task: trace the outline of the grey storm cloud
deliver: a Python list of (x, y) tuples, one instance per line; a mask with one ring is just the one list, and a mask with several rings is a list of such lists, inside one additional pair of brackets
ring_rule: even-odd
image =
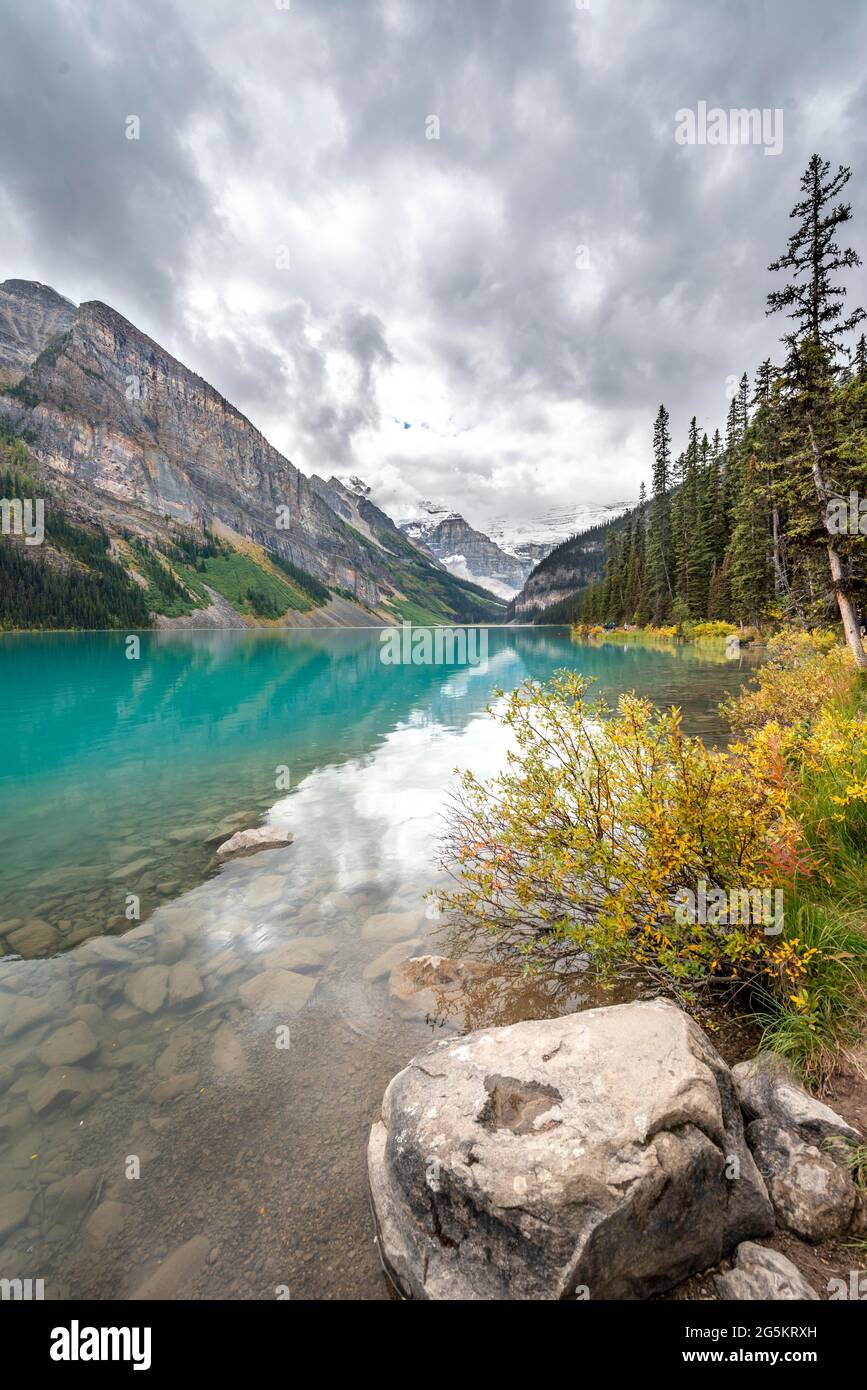
[[(649, 474), (649, 427), (660, 400), (670, 408), (678, 443), (693, 412), (709, 431), (724, 422), (727, 381), (775, 351), (779, 328), (764, 317), (768, 262), (782, 249), (801, 171), (812, 151), (853, 166), (854, 244), (867, 251), (867, 92), (863, 75), (867, 12), (845, 0), (709, 0), (689, 5), (669, 0), (442, 0), (317, 0), (189, 3), (173, 0), (6, 0), (0, 19), (0, 120), (2, 155), (0, 246), (4, 275), (38, 278), (76, 299), (103, 298), (207, 377), (307, 471), (361, 472), (394, 510), (426, 495), (464, 511), (472, 522), (578, 504), (601, 507), (632, 498)], [(674, 141), (675, 113), (701, 101), (722, 108), (780, 108), (785, 122), (782, 152), (769, 157), (760, 146), (683, 146)], [(127, 116), (141, 118), (141, 140), (125, 139)], [(855, 301), (867, 299), (860, 271), (849, 280)], [(430, 116), (439, 120), (439, 140), (425, 138)]]

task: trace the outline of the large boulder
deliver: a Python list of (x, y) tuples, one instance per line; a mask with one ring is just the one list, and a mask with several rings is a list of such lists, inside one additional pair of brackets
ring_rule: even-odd
[(729, 1070), (697, 1026), (675, 1005), (653, 1000), (441, 1039), (421, 1052), (389, 1085), (369, 1142), (368, 1167), (382, 1258), (403, 1294), (415, 1299), (643, 1299), (719, 1262), (736, 1244), (773, 1229), (772, 1206), (744, 1139), (741, 1113)]

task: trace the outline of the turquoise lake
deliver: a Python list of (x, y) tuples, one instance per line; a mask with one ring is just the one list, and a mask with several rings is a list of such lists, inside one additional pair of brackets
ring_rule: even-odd
[[(749, 677), (751, 667), (683, 649), (574, 644), (565, 629), (490, 629), (488, 662), (476, 667), (385, 665), (378, 630), (142, 633), (140, 657), (129, 661), (121, 633), (0, 636), (0, 825), (5, 851), (0, 869), (0, 1277), (44, 1278), (47, 1297), (117, 1298), (158, 1292), (193, 1298), (389, 1297), (378, 1263), (367, 1200), (364, 1146), (387, 1082), (436, 1031), (557, 1013), (593, 998), (580, 982), (513, 981), (461, 1019), (414, 1015), (389, 997), (388, 954), (467, 953), (424, 901), (425, 890), (442, 881), (436, 843), (457, 766), (490, 775), (503, 764), (504, 734), (485, 712), (494, 690), (568, 666), (592, 676), (610, 699), (629, 689), (683, 709), (686, 731), (720, 740), (719, 700)], [(263, 822), (293, 833), (293, 844), (219, 865), (214, 847), (233, 830)]]

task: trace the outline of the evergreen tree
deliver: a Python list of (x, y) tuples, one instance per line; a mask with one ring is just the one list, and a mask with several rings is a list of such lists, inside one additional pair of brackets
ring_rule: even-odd
[(738, 399), (736, 395), (731, 398), (726, 423), (724, 466), (724, 482), (723, 491), (726, 514), (726, 529), (730, 536), (737, 522), (736, 511), (740, 491), (741, 477), (740, 442), (741, 435), (738, 410)]
[(646, 625), (651, 621), (652, 613), (650, 587), (648, 581), (648, 561), (649, 549), (648, 508), (645, 485), (643, 481), (640, 486), (638, 516), (634, 550), (635, 558), (633, 602), (635, 621), (642, 626)]
[(673, 571), (672, 523), (670, 498), (671, 480), (671, 439), (669, 427), (669, 413), (661, 404), (654, 423), (653, 438), (653, 451), (654, 457), (652, 483), (653, 494), (647, 533), (647, 580), (649, 588), (653, 622), (657, 624), (663, 622), (670, 608), (674, 592)]
[(836, 417), (832, 397), (834, 369), (844, 336), (866, 317), (861, 307), (844, 314), (845, 287), (833, 282), (838, 271), (858, 267), (862, 261), (852, 247), (841, 250), (835, 238), (838, 229), (851, 219), (851, 205), (837, 200), (851, 177), (851, 169), (841, 165), (832, 176), (829, 163), (814, 153), (800, 182), (803, 196), (790, 213), (796, 224), (785, 253), (768, 267), (774, 271), (790, 271), (791, 277), (783, 289), (769, 293), (766, 313), (784, 312), (793, 323), (782, 339), (787, 348), (786, 387), (803, 443), (786, 472), (785, 492), (788, 506), (810, 512), (816, 531), (822, 530), (834, 592), (846, 637), (858, 667), (867, 671), (867, 654), (861, 640), (855, 590), (841, 558), (841, 549), (827, 519), (832, 494), (828, 470), (837, 442), (835, 434)]

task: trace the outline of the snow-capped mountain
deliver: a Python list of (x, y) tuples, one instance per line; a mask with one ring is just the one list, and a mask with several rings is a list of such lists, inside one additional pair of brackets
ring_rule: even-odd
[(584, 506), (553, 508), (542, 514), (517, 522), (502, 516), (492, 518), (484, 524), (485, 533), (506, 552), (524, 557), (531, 556), (537, 562), (563, 541), (572, 536), (616, 517), (635, 502), (625, 502), (596, 507)]
[[(582, 507), (555, 508), (536, 517), (516, 522), (497, 516), (482, 529), (475, 528), (458, 512), (436, 501), (424, 499), (396, 522), (399, 529), (420, 548), (432, 555), (455, 576), (481, 585), (500, 598), (510, 599), (520, 592), (536, 564), (568, 537), (619, 514), (624, 508), (617, 505), (602, 508)], [(356, 475), (332, 480), (330, 486), (338, 484), (343, 496), (343, 507), (349, 499), (355, 512), (359, 502), (373, 507), (372, 488)], [(339, 511), (332, 496), (328, 501)]]
[(401, 530), (416, 544), (422, 546), (431, 553), (455, 576), (480, 584), (499, 597), (511, 598), (519, 591), (533, 566), (542, 554), (521, 553), (501, 547), (486, 534), (474, 528), (458, 513), (436, 503), (427, 501), (420, 503), (415, 514), (398, 521)]

